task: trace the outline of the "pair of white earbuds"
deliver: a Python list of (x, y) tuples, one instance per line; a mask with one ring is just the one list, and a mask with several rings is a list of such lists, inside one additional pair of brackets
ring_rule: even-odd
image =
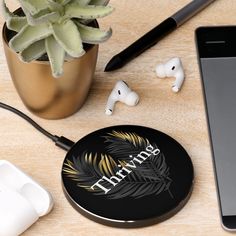
[[(125, 103), (126, 105), (133, 106), (137, 105), (139, 101), (139, 97), (138, 94), (130, 89), (126, 82), (125, 82), (121, 80), (117, 82), (108, 99), (106, 107), (106, 114), (110, 116), (113, 112), (115, 104), (118, 101)], [(181, 59), (176, 57), (171, 59), (164, 64), (159, 64), (156, 68), (156, 72), (157, 76), (161, 78), (170, 77), (175, 77), (175, 81), (172, 87), (173, 92), (178, 92), (181, 88), (185, 78), (184, 72), (181, 60), (179, 60)]]

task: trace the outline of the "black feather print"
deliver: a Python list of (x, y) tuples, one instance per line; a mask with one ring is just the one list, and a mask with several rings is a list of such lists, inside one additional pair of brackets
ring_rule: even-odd
[[(108, 144), (106, 152), (110, 154), (102, 154), (99, 156), (96, 154), (89, 153), (84, 152), (81, 156), (73, 158), (73, 162), (69, 161), (64, 166), (63, 170), (67, 177), (76, 181), (77, 185), (84, 188), (88, 191), (92, 192), (96, 195), (103, 195), (105, 194), (103, 190), (99, 188), (91, 188), (94, 184), (104, 176), (108, 178), (115, 176), (117, 172), (142, 151), (150, 144), (149, 140), (143, 138), (134, 133), (113, 132), (104, 137)], [(105, 197), (112, 199), (118, 199), (127, 197), (138, 198), (150, 195), (157, 195), (165, 191), (169, 191), (171, 198), (172, 196), (169, 189), (172, 181), (169, 175), (169, 169), (165, 161), (165, 156), (161, 152), (157, 155), (151, 155), (141, 164), (132, 169), (132, 172), (119, 182), (116, 186), (112, 186), (109, 182), (103, 180), (103, 186), (109, 190)], [(156, 143), (151, 145), (155, 149), (157, 148)]]

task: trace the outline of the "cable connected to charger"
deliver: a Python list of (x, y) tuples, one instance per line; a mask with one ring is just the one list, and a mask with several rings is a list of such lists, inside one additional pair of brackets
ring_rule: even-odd
[(69, 139), (63, 136), (60, 136), (54, 135), (49, 132), (36, 123), (35, 121), (25, 114), (17, 109), (4, 103), (0, 102), (0, 108), (10, 111), (16, 114), (25, 120), (29, 123), (36, 129), (54, 142), (56, 146), (57, 146), (63, 149), (64, 150), (69, 151), (70, 149), (75, 143)]

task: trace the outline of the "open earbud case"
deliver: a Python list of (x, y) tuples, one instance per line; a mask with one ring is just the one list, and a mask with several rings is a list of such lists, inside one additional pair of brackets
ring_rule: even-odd
[(53, 205), (53, 201), (51, 196), (42, 186), (35, 182), (35, 181), (9, 162), (8, 161), (0, 160), (0, 227), (0, 236), (15, 236), (21, 234), (41, 217), (49, 213)]

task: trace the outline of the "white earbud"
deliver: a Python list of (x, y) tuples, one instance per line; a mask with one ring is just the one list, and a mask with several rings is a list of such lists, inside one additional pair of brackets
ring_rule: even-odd
[(50, 193), (47, 191), (39, 184), (30, 177), (15, 166), (9, 162), (4, 160), (0, 160), (0, 227), (0, 235), (8, 236), (17, 235), (21, 234), (41, 217), (49, 213), (53, 206), (53, 200)]
[(116, 102), (119, 101), (125, 103), (126, 105), (133, 106), (137, 105), (139, 101), (139, 96), (133, 91), (129, 88), (129, 86), (123, 81), (121, 80), (117, 82), (108, 99), (106, 107), (106, 112), (104, 112), (108, 115), (111, 115), (113, 112), (114, 107)]
[(161, 64), (157, 65), (156, 69), (156, 73), (158, 77), (162, 78), (169, 77), (175, 77), (176, 79), (172, 87), (172, 89), (174, 92), (178, 92), (181, 88), (185, 78), (184, 72), (181, 60), (179, 60), (181, 59), (176, 57), (171, 59), (167, 62), (165, 64)]

